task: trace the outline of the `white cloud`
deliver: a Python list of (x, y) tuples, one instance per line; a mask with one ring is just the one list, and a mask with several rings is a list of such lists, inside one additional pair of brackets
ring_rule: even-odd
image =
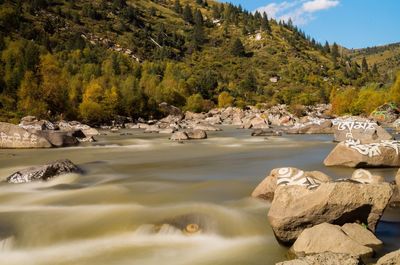
[(310, 1), (303, 3), (302, 9), (306, 12), (308, 12), (312, 13), (317, 11), (329, 9), (333, 7), (336, 7), (339, 3), (339, 1), (337, 0), (314, 0)]
[(278, 3), (274, 2), (262, 7), (256, 9), (255, 11), (266, 12), (268, 16), (274, 18), (278, 20), (282, 20), (287, 21), (290, 19), (297, 25), (302, 25), (306, 24), (314, 18), (313, 14), (316, 12), (329, 9), (338, 6), (341, 0), (293, 0), (291, 1), (286, 1)]

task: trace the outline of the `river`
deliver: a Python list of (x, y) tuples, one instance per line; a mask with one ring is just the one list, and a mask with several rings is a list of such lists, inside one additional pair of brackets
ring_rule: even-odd
[[(0, 237), (10, 237), (0, 248), (0, 264), (11, 265), (100, 265), (152, 264), (231, 265), (240, 264), (269, 265), (286, 259), (287, 249), (277, 243), (267, 220), (269, 203), (248, 197), (252, 191), (272, 168), (292, 166), (307, 170), (319, 170), (335, 178), (351, 177), (352, 169), (324, 167), (322, 161), (335, 145), (331, 135), (302, 135), (279, 137), (250, 137), (250, 131), (224, 127), (224, 131), (209, 133), (209, 139), (182, 143), (168, 141), (168, 135), (146, 134), (136, 130), (122, 131), (126, 135), (112, 134), (97, 137), (98, 142), (84, 146), (70, 148), (31, 150), (0, 150), (0, 178), (4, 179), (12, 173), (28, 166), (46, 163), (58, 159), (68, 158), (85, 170), (85, 175), (65, 175), (45, 183), (14, 184), (0, 183)], [(378, 255), (400, 248), (400, 210), (387, 209), (376, 234), (386, 243)], [(201, 232), (192, 234), (184, 233), (174, 227), (184, 228), (191, 223), (200, 225)], [(372, 170), (384, 176), (388, 182), (394, 179), (396, 169)]]

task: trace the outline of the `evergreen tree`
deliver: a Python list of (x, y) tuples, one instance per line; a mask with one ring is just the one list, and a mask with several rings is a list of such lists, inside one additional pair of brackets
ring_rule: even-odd
[(204, 19), (200, 10), (196, 9), (195, 13), (194, 14), (194, 21), (195, 25), (203, 26), (204, 20)]
[(196, 0), (196, 4), (201, 5), (203, 5), (204, 4), (203, 0)]
[(362, 68), (362, 73), (367, 73), (369, 71), (369, 67), (365, 57), (363, 57), (362, 62), (362, 66), (361, 70)]
[(378, 69), (376, 64), (373, 64), (372, 70), (372, 74), (374, 75), (378, 75), (379, 73)]
[(324, 52), (328, 54), (329, 53), (331, 52), (330, 46), (327, 40), (325, 43), (324, 50)]
[(261, 25), (261, 28), (262, 30), (267, 32), (271, 32), (271, 28), (270, 27), (268, 18), (266, 13), (264, 11)]
[(185, 7), (184, 6), (183, 15), (183, 19), (188, 23), (192, 24), (193, 22), (193, 13), (191, 8), (187, 3)]
[(231, 49), (231, 53), (235, 56), (239, 57), (243, 57), (246, 56), (246, 52), (243, 44), (239, 38), (236, 38), (233, 43)]
[(182, 14), (183, 10), (182, 11), (182, 7), (180, 3), (180, 0), (175, 0), (174, 7), (174, 11), (179, 14)]
[(220, 19), (221, 17), (221, 12), (218, 4), (214, 4), (212, 7), (212, 15), (214, 19)]

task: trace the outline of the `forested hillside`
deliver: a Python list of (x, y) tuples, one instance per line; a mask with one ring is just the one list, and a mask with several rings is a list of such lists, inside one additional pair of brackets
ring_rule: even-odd
[(49, 118), (77, 119), (92, 123), (99, 123), (107, 121), (118, 115), (134, 117), (157, 117), (160, 113), (157, 105), (163, 101), (191, 111), (204, 111), (216, 106), (234, 105), (242, 108), (249, 104), (266, 103), (271, 104), (284, 103), (293, 106), (299, 104), (306, 105), (332, 101), (344, 91), (359, 91), (364, 86), (375, 82), (371, 92), (380, 94), (380, 90), (387, 88), (385, 73), (375, 66), (366, 64), (341, 54), (337, 44), (318, 43), (289, 22), (279, 22), (269, 19), (266, 14), (252, 13), (235, 6), (207, 0), (186, 1), (182, 0), (115, 0), (111, 1), (101, 0), (41, 0), (17, 1), (1, 0), (0, 13), (0, 60), (0, 115), (2, 120), (15, 120), (26, 114)]

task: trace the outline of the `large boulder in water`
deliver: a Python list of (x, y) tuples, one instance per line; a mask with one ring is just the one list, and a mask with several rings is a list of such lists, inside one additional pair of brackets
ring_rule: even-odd
[(207, 137), (207, 133), (205, 131), (201, 130), (195, 130), (187, 132), (187, 136), (188, 134), (189, 139), (199, 140), (200, 139), (206, 139)]
[(83, 132), (86, 137), (95, 136), (100, 134), (98, 130), (89, 126), (90, 125), (81, 124), (80, 122), (76, 121), (69, 121), (71, 122), (64, 121), (60, 121), (58, 124), (59, 127), (61, 131), (77, 131), (79, 130)]
[[(372, 257), (374, 251), (372, 248), (365, 245), (364, 242), (361, 243), (355, 240), (350, 236), (340, 226), (327, 223), (323, 223), (310, 228), (306, 229), (301, 233), (291, 249), (292, 252), (297, 256), (301, 256), (327, 252), (329, 251), (335, 253), (347, 254), (364, 258)], [(361, 237), (370, 237), (373, 242), (378, 239), (369, 231), (366, 229), (362, 228), (358, 231)]]
[(0, 148), (49, 148), (53, 146), (46, 138), (30, 132), (18, 126), (8, 123), (0, 122)]
[(183, 132), (180, 131), (173, 133), (171, 137), (170, 138), (171, 141), (178, 141), (189, 140), (189, 138), (186, 132)]
[(251, 196), (256, 198), (260, 198), (266, 200), (273, 200), (275, 191), (278, 185), (298, 185), (308, 187), (318, 185), (324, 182), (328, 182), (331, 180), (330, 177), (321, 172), (317, 171), (313, 171), (309, 172), (301, 170), (296, 168), (287, 167), (285, 168), (279, 168), (273, 169), (261, 183), (256, 187)]
[(360, 261), (358, 257), (347, 254), (343, 254), (328, 252), (324, 252), (326, 253), (321, 253), (307, 256), (303, 257), (293, 260), (278, 263), (275, 265), (361, 265)]
[(309, 117), (309, 121), (305, 123), (299, 123), (292, 127), (286, 131), (289, 134), (331, 134), (333, 133), (332, 122), (331, 120), (321, 119), (310, 119)]
[[(76, 132), (52, 131), (47, 130), (43, 131), (38, 131), (37, 134), (38, 135), (45, 138), (46, 139), (51, 143), (53, 147), (63, 147), (74, 146), (79, 144), (79, 142), (76, 136), (74, 135), (79, 135), (80, 130)], [(85, 135), (81, 132), (82, 133), (80, 138), (84, 139)]]
[(350, 139), (346, 141), (339, 143), (324, 160), (324, 165), (329, 166), (361, 167), (400, 167), (400, 141), (383, 141), (367, 144), (361, 144), (359, 140), (354, 140)]
[(58, 126), (54, 124), (49, 121), (45, 120), (39, 120), (35, 118), (37, 117), (32, 116), (29, 116), (22, 118), (20, 123), (19, 125), (20, 127), (29, 131), (35, 131), (50, 130), (54, 130), (58, 129)]
[(292, 244), (303, 230), (312, 226), (326, 222), (334, 224), (341, 225), (348, 223), (360, 222), (366, 224), (371, 231), (375, 231), (376, 226), (391, 198), (393, 191), (389, 183), (377, 184), (361, 184), (350, 182), (332, 182), (330, 183), (322, 183), (316, 188), (308, 188), (303, 186), (289, 185), (284, 186), (280, 185), (276, 188), (274, 199), (268, 214), (268, 218), (277, 239), (284, 244)]
[(382, 140), (392, 140), (393, 136), (375, 122), (366, 119), (356, 118), (351, 117), (346, 119), (339, 118), (332, 121), (333, 126), (334, 138), (335, 141), (340, 142), (345, 141), (349, 139), (356, 139), (363, 143), (371, 143), (376, 142)]
[(59, 160), (45, 165), (30, 167), (14, 173), (7, 178), (7, 182), (12, 183), (24, 183), (36, 181), (46, 181), (51, 179), (57, 176), (70, 173), (82, 173), (82, 170), (79, 168), (69, 160), (65, 159), (66, 160)]

